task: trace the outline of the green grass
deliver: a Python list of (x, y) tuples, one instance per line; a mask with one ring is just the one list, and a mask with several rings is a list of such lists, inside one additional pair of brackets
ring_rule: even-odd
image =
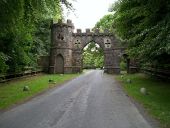
[[(127, 91), (128, 95), (132, 97), (137, 101), (141, 103), (145, 107), (149, 114), (153, 115), (152, 116), (160, 121), (161, 125), (162, 128), (170, 128), (170, 83), (154, 79), (150, 77), (143, 74), (133, 74), (127, 75), (126, 73), (122, 79), (120, 76), (116, 76), (116, 79), (120, 81), (121, 81), (122, 84), (125, 91)], [(140, 89), (141, 87), (145, 87), (148, 92), (148, 95), (144, 95), (140, 93)], [(131, 79), (132, 81), (132, 83), (127, 83), (127, 79)]]
[[(20, 80), (15, 80), (5, 83), (0, 83), (0, 109), (4, 109), (9, 107), (15, 104), (26, 100), (34, 96), (39, 93), (44, 91), (50, 88), (58, 85), (64, 83), (64, 82), (73, 78), (79, 75), (77, 74), (68, 74), (60, 75), (54, 74), (56, 75), (40, 75), (26, 78), (18, 79)], [(23, 91), (23, 87), (25, 86), (29, 86), (30, 90), (26, 92)], [(53, 80), (57, 83), (49, 83), (49, 79)]]

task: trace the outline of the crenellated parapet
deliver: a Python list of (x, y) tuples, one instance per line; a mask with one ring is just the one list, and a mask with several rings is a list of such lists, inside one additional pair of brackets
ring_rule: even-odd
[(71, 22), (73, 21), (68, 19), (66, 22), (64, 22), (61, 20), (60, 19), (57, 23), (53, 23), (52, 26), (53, 27), (70, 27), (74, 29), (74, 24)]
[(81, 29), (77, 29), (77, 30), (74, 34), (73, 32), (73, 36), (112, 36), (114, 35), (107, 30), (104, 30), (104, 32), (100, 32), (99, 29), (92, 30), (90, 29), (86, 29), (85, 33), (84, 31), (83, 33)]
[(71, 32), (73, 36), (112, 36), (114, 35), (107, 30), (108, 29), (104, 30), (104, 32), (100, 32), (99, 29), (96, 29), (92, 30), (88, 28), (84, 31), (86, 32), (82, 32), (82, 30), (81, 29), (77, 29), (76, 32), (72, 32), (74, 31), (74, 24), (71, 22), (73, 21), (68, 19), (66, 22), (64, 22), (61, 20), (60, 20), (56, 23), (52, 23), (52, 27), (51, 25), (52, 28), (60, 27), (64, 28), (67, 27), (65, 28), (70, 28), (73, 30), (69, 32)]

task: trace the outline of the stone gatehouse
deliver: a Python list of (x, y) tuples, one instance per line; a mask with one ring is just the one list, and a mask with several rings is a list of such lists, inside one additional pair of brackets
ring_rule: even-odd
[(71, 20), (67, 20), (67, 23), (59, 22), (51, 25), (51, 41), (52, 41), (51, 45), (51, 49), (49, 61), (49, 73), (74, 73), (81, 72), (83, 63), (82, 59), (82, 55), (83, 49), (88, 43), (92, 42), (92, 41), (96, 43), (103, 49), (104, 53), (104, 68), (105, 72), (110, 73), (114, 73), (116, 74), (120, 72), (120, 68), (119, 66), (121, 53), (124, 51), (124, 48), (121, 48), (113, 35), (106, 30), (102, 33), (100, 33), (98, 29), (92, 32), (90, 29), (86, 29), (86, 32), (82, 33), (81, 29), (77, 29), (77, 33), (74, 33), (74, 26)]

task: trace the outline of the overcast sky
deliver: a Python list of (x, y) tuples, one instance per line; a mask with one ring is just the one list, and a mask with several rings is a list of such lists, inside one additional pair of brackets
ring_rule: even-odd
[(63, 11), (65, 12), (65, 19), (71, 19), (74, 24), (75, 28), (77, 29), (79, 28), (83, 30), (83, 31), (87, 28), (93, 28), (97, 21), (99, 21), (104, 15), (108, 14), (108, 9), (110, 5), (116, 1), (117, 0), (77, 0), (77, 2), (73, 2), (73, 7), (76, 9), (74, 13), (73, 12), (69, 13), (66, 13), (68, 11)]

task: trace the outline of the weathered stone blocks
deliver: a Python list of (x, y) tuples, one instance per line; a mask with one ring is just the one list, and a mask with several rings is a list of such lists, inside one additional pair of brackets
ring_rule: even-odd
[[(51, 25), (52, 35), (51, 41), (52, 40), (50, 57), (49, 66), (49, 72), (52, 73), (56, 73), (57, 71), (56, 65), (61, 62), (58, 61), (60, 60), (56, 60), (57, 55), (61, 55), (63, 57), (64, 65), (58, 68), (65, 68), (64, 69), (64, 73), (72, 73), (81, 72), (82, 68), (82, 56), (83, 48), (89, 43), (93, 41), (94, 42), (98, 44), (103, 49), (105, 58), (104, 61), (104, 67), (106, 72), (109, 73), (114, 73), (116, 74), (120, 72), (120, 68), (119, 66), (120, 60), (120, 56), (118, 56), (118, 54), (114, 49), (117, 43), (113, 35), (111, 34), (110, 34), (106, 29), (104, 33), (100, 33), (99, 30), (95, 30), (95, 32), (91, 32), (90, 29), (86, 29), (86, 33), (82, 33), (81, 29), (77, 29), (77, 33), (73, 33), (74, 26), (71, 20), (67, 20), (67, 23), (62, 23), (62, 22)], [(118, 50), (119, 53), (122, 50)]]

